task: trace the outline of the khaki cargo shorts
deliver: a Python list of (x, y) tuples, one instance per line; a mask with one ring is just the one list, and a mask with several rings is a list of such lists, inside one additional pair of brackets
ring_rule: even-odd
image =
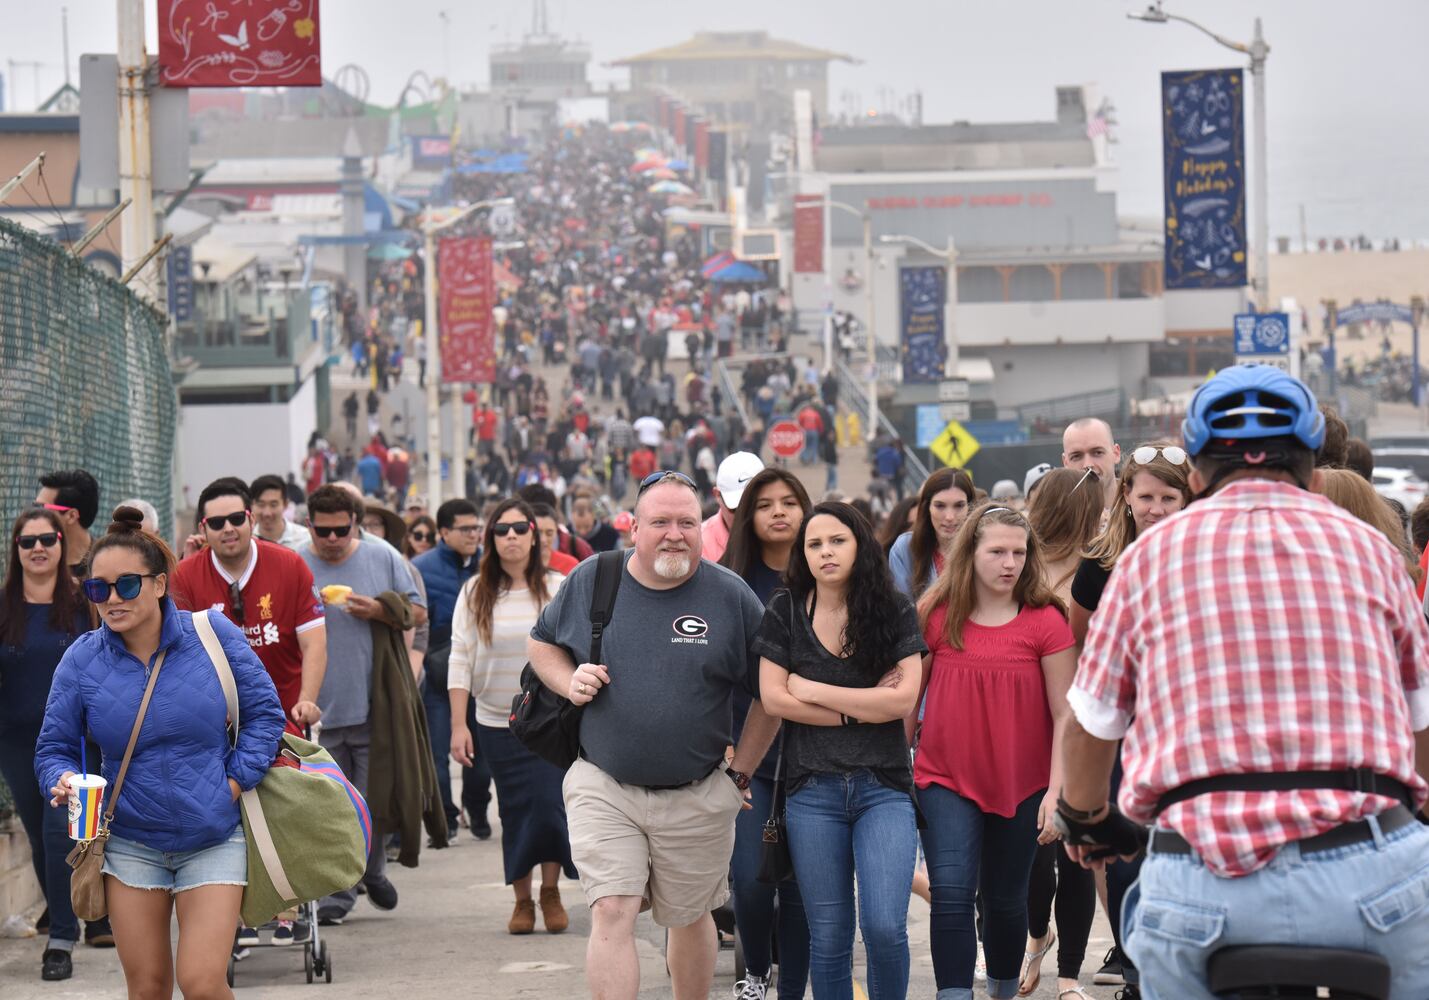
[(649, 902), (654, 922), (665, 927), (686, 927), (724, 903), (729, 896), (728, 875), (735, 834), (735, 820), (744, 803), (743, 794), (719, 767), (703, 780), (675, 790), (653, 790), (618, 782), (589, 761), (578, 759), (565, 776), (563, 789), (572, 855), (588, 905), (608, 896), (638, 896)]

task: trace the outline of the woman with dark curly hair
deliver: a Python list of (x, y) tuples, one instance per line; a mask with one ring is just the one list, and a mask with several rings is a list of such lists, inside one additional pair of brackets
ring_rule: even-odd
[(901, 719), (914, 711), (920, 686), (921, 658), (926, 651), (913, 604), (893, 587), (883, 554), (866, 519), (846, 502), (817, 504), (802, 524), (786, 572), (787, 589), (774, 594), (752, 648), (760, 655), (760, 698), (767, 713), (785, 720), (784, 757), (789, 844), (810, 928), (810, 974), (815, 1000), (850, 998), (856, 879), (858, 914), (867, 954), (870, 1000), (906, 997), (909, 977), (907, 910), (915, 863), (917, 834), (909, 749)]

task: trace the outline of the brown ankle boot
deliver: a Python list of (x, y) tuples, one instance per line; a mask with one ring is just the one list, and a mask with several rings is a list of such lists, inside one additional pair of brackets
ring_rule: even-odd
[(530, 899), (516, 901), (512, 916), (508, 924), (508, 932), (513, 935), (522, 935), (533, 934), (535, 927), (535, 902)]
[(569, 926), (569, 918), (561, 900), (559, 888), (553, 887), (542, 887), (540, 891), (540, 901), (543, 923), (547, 932), (553, 934), (563, 933)]

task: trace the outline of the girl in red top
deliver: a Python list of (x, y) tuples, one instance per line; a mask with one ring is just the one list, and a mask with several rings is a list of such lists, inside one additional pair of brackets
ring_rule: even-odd
[(1016, 996), (1027, 918), (1029, 875), (1038, 844), (1056, 839), (1051, 820), (1060, 783), (1062, 732), (1069, 712), (1065, 698), (1076, 668), (1074, 641), (1060, 602), (1046, 585), (1037, 540), (1024, 515), (1005, 507), (986, 505), (970, 513), (954, 540), (947, 567), (918, 604), (931, 659), (924, 680), (926, 704), (913, 778), (928, 826), (922, 834), (932, 888), (931, 947), (939, 1000), (971, 1000), (977, 942), (973, 919), (975, 897), (980, 889), (984, 906), (983, 944), (987, 967), (987, 993), (992, 999)]

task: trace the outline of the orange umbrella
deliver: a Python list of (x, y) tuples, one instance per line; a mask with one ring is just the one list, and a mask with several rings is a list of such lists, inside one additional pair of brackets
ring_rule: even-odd
[(632, 172), (639, 173), (662, 168), (665, 162), (663, 158), (657, 157), (650, 157), (636, 164), (631, 168)]

